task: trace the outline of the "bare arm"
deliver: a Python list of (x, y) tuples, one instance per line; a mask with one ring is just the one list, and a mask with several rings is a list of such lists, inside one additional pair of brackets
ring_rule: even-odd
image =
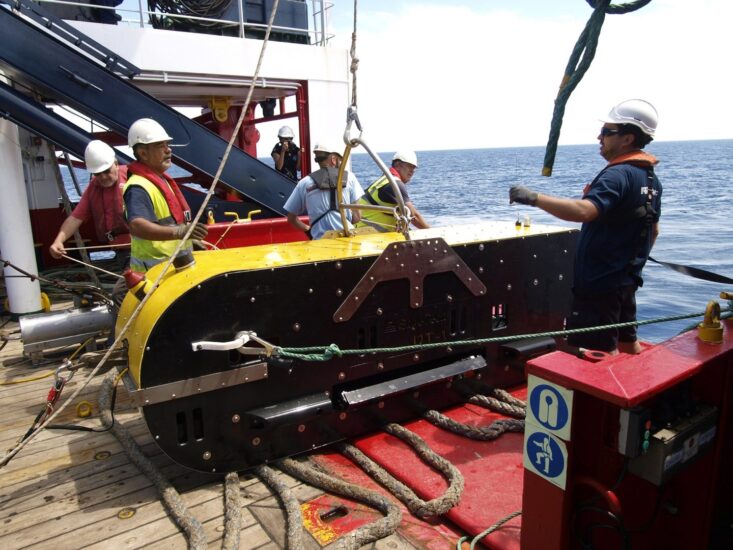
[(410, 211), (412, 215), (412, 219), (411, 222), (416, 228), (420, 229), (429, 228), (430, 226), (427, 222), (423, 217), (414, 204), (411, 201), (404, 204)]
[(568, 199), (556, 197), (539, 193), (536, 200), (535, 206), (562, 220), (573, 222), (579, 222), (583, 223), (593, 221), (600, 215), (597, 207), (592, 201), (584, 199)]
[(65, 253), (64, 242), (68, 239), (79, 229), (83, 222), (84, 221), (71, 215), (65, 219), (56, 237), (50, 246), (49, 251), (52, 257), (58, 259), (62, 257)]
[(288, 213), (287, 219), (290, 224), (297, 229), (301, 231), (306, 232), (310, 230), (310, 226), (303, 223), (297, 215), (292, 213)]

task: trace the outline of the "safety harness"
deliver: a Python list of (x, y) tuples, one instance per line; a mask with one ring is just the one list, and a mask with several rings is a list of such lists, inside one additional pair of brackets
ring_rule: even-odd
[[(311, 179), (315, 182), (318, 189), (322, 190), (329, 191), (329, 208), (314, 220), (310, 223), (311, 229), (323, 218), (330, 212), (338, 212), (336, 197), (336, 192), (338, 180), (338, 169), (333, 167), (322, 168), (310, 174)], [(348, 172), (344, 170), (343, 181), (348, 181)], [(310, 235), (310, 231), (307, 233)]]

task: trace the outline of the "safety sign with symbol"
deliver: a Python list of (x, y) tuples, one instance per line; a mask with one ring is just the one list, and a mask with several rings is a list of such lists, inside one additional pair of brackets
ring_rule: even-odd
[(567, 449), (564, 442), (544, 431), (535, 428), (526, 424), (524, 452), (524, 468), (534, 472), (564, 490), (566, 485), (567, 467)]
[(532, 375), (528, 379), (528, 408), (527, 421), (545, 429), (560, 438), (569, 441), (570, 437), (573, 391), (562, 387)]

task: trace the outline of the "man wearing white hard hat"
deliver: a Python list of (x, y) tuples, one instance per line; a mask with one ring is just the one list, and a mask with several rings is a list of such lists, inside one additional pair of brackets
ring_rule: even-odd
[[(662, 187), (653, 170), (658, 159), (642, 150), (654, 137), (658, 120), (657, 110), (648, 102), (640, 99), (630, 99), (615, 105), (605, 118), (599, 134), (600, 154), (609, 163), (585, 188), (581, 199), (565, 199), (533, 191), (520, 185), (510, 188), (510, 201), (535, 206), (563, 220), (582, 223), (575, 259), (572, 312), (566, 322), (569, 329), (636, 321), (635, 290), (643, 284), (641, 273), (659, 232), (658, 226), (661, 210)], [(570, 345), (609, 352), (639, 353), (641, 349), (634, 327), (570, 335), (567, 340)]]
[[(411, 224), (420, 229), (430, 227), (410, 198), (407, 185), (411, 180), (418, 165), (416, 153), (412, 151), (397, 151), (393, 156), (390, 171), (398, 187), (405, 205), (409, 209), (411, 216)], [(359, 203), (394, 208), (398, 203), (394, 190), (386, 176), (382, 176), (368, 187)], [(391, 213), (375, 210), (369, 210), (365, 209), (362, 213), (362, 218), (357, 227), (371, 227), (381, 232), (395, 231), (397, 221)]]
[[(327, 231), (339, 231), (344, 229), (336, 198), (338, 171), (342, 161), (342, 154), (337, 146), (325, 142), (321, 142), (314, 147), (314, 158), (321, 168), (300, 180), (284, 205), (284, 209), (288, 212), (289, 223), (313, 239), (320, 239)], [(353, 204), (362, 196), (363, 191), (357, 179), (352, 173), (344, 171), (342, 187), (342, 203)], [(346, 210), (347, 223), (351, 226), (359, 220), (359, 211)], [(309, 223), (305, 224), (298, 216), (308, 214)]]
[[(187, 232), (191, 224), (192, 217), (190, 208), (174, 179), (165, 172), (171, 165), (172, 154), (169, 143), (172, 139), (158, 122), (147, 117), (134, 122), (128, 132), (128, 143), (136, 160), (129, 165), (130, 176), (124, 189), (125, 214), (128, 221), (132, 238), (130, 268), (137, 272), (145, 272), (153, 266), (168, 259), (175, 250), (179, 241)], [(190, 238), (200, 240), (209, 233), (205, 225), (198, 223), (194, 228)], [(181, 251), (190, 251), (192, 247), (190, 240)]]
[(278, 141), (273, 148), (271, 155), (275, 163), (276, 170), (282, 173), (294, 181), (298, 181), (298, 166), (300, 159), (300, 149), (294, 141), (294, 131), (288, 126), (282, 126), (278, 132)]
[[(122, 189), (127, 179), (127, 167), (118, 165), (115, 152), (110, 146), (99, 140), (93, 140), (87, 145), (84, 156), (86, 168), (93, 176), (89, 184), (83, 193), (79, 203), (63, 223), (49, 250), (51, 256), (57, 259), (62, 257), (66, 252), (64, 244), (81, 226), (84, 221), (92, 219), (97, 237), (100, 242), (118, 245), (130, 243), (129, 230), (123, 214)], [(124, 258), (122, 263), (126, 264), (129, 256), (127, 249), (117, 251), (118, 257)]]

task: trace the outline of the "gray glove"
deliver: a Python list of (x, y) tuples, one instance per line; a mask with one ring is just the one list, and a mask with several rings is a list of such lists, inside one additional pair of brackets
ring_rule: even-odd
[(517, 203), (535, 206), (538, 197), (538, 193), (523, 186), (512, 186), (509, 192), (510, 204), (517, 202)]
[[(208, 235), (208, 229), (204, 224), (196, 223), (190, 237), (191, 239), (202, 240)], [(182, 239), (185, 235), (192, 223), (184, 223), (182, 224), (178, 224), (175, 229), (174, 236), (175, 239)]]

